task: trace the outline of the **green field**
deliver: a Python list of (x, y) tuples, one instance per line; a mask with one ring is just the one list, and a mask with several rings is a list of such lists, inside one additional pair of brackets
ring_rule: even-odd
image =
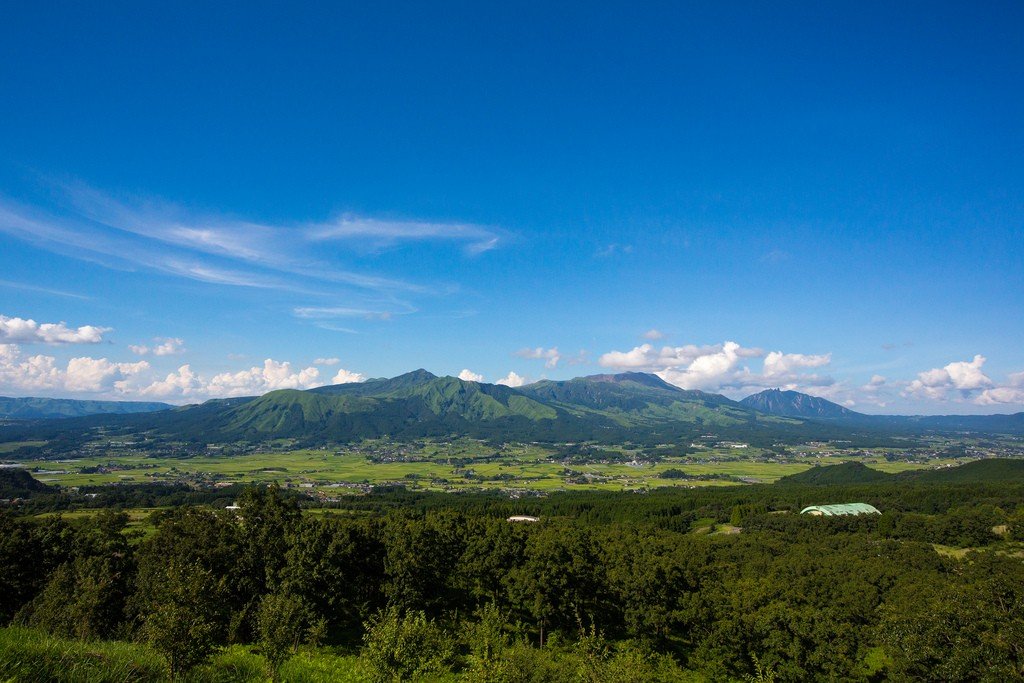
[[(285, 487), (307, 489), (323, 498), (334, 498), (373, 485), (398, 484), (417, 490), (529, 490), (543, 492), (574, 489), (621, 490), (674, 486), (740, 485), (747, 483), (771, 483), (783, 477), (815, 467), (854, 459), (889, 473), (951, 464), (949, 459), (904, 458), (887, 460), (882, 452), (860, 451), (845, 453), (822, 447), (802, 447), (783, 456), (754, 448), (703, 448), (687, 455), (658, 458), (624, 447), (605, 449), (606, 459), (568, 459), (553, 449), (530, 444), (507, 444), (498, 449), (467, 438), (452, 442), (424, 441), (406, 444), (387, 441), (367, 442), (351, 449), (288, 450), (225, 456), (215, 450), (209, 455), (181, 458), (158, 457), (115, 447), (92, 450), (87, 456), (64, 459), (19, 461), (41, 482), (69, 487), (151, 482), (186, 482), (204, 485), (259, 482), (275, 482)], [(684, 472), (685, 478), (661, 478), (666, 469)]]

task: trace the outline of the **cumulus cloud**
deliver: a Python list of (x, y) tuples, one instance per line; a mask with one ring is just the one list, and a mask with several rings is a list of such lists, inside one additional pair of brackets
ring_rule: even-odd
[(936, 400), (946, 400), (950, 391), (959, 391), (964, 398), (974, 391), (993, 387), (993, 381), (980, 370), (986, 361), (985, 357), (979, 354), (970, 361), (958, 361), (952, 362), (941, 368), (935, 368), (918, 373), (918, 377), (907, 385), (903, 395)]
[(87, 325), (76, 328), (69, 328), (64, 322), (54, 323), (39, 323), (34, 320), (0, 315), (0, 342), (21, 344), (30, 343), (61, 344), (94, 344), (102, 342), (104, 333), (111, 331), (110, 328)]
[(366, 377), (360, 373), (354, 372), (341, 368), (337, 372), (333, 377), (331, 381), (332, 384), (338, 384), (357, 383), (365, 381)]
[(129, 345), (129, 349), (134, 353), (138, 355), (146, 355), (150, 353), (156, 356), (163, 356), (178, 355), (186, 352), (183, 339), (179, 338), (162, 338), (158, 337), (153, 339), (155, 343), (152, 347), (144, 345)]
[(329, 357), (325, 358), (316, 358), (313, 362), (314, 365), (327, 366), (331, 366), (336, 365), (340, 363), (340, 359), (336, 357)]
[(666, 335), (660, 331), (654, 328), (652, 328), (644, 333), (642, 336), (645, 339), (654, 341), (663, 339)]
[[(255, 366), (241, 371), (220, 373), (208, 378), (197, 373), (187, 364), (168, 374), (164, 379), (155, 381), (140, 390), (140, 394), (149, 397), (198, 399), (257, 395), (280, 389), (307, 389), (324, 384), (316, 367), (294, 368), (290, 362), (266, 359), (262, 366)], [(365, 375), (340, 368), (331, 380), (332, 385), (365, 381)]]
[(986, 389), (980, 393), (974, 402), (981, 405), (1013, 404), (1024, 405), (1024, 371), (1008, 374), (1006, 385)]
[(1013, 404), (1024, 405), (1024, 389), (1012, 387), (995, 387), (997, 388), (986, 389), (975, 399), (975, 403), (982, 405), (992, 405)]
[(260, 394), (281, 389), (305, 389), (320, 385), (318, 368), (310, 366), (297, 371), (289, 361), (280, 362), (267, 358), (261, 366), (254, 366), (246, 370), (222, 373), (212, 376), (207, 390), (210, 395), (228, 397)]
[(812, 355), (798, 354), (787, 354), (780, 352), (775, 351), (768, 353), (764, 360), (763, 371), (765, 377), (788, 376), (801, 369), (821, 367), (827, 365), (831, 362), (831, 354)]
[(741, 358), (742, 347), (737, 342), (727, 341), (718, 350), (698, 355), (687, 362), (683, 361), (675, 366), (666, 368), (657, 373), (661, 378), (684, 389), (717, 389), (730, 383)]
[(541, 346), (536, 348), (525, 348), (515, 352), (514, 355), (526, 359), (537, 359), (545, 361), (545, 367), (551, 369), (556, 367), (561, 357), (557, 347), (545, 349)]
[(0, 386), (21, 391), (36, 391), (56, 388), (62, 385), (63, 373), (57, 368), (55, 359), (51, 356), (39, 355), (23, 358), (19, 346), (12, 344), (0, 344)]
[(496, 381), (496, 384), (512, 387), (520, 387), (527, 383), (527, 380), (513, 371), (509, 371), (508, 375)]
[(73, 392), (98, 392), (113, 389), (120, 391), (126, 391), (131, 387), (128, 379), (150, 369), (149, 363), (145, 361), (140, 361), (133, 363), (122, 363), (112, 362), (105, 358), (76, 357), (69, 360), (65, 373), (64, 382), (64, 388)]
[(675, 347), (667, 346), (657, 349), (651, 344), (646, 343), (626, 352), (614, 351), (603, 354), (598, 361), (600, 366), (618, 369), (655, 372), (670, 368), (678, 368), (688, 366), (704, 356), (722, 355), (728, 345), (729, 350), (725, 355), (737, 358), (750, 358), (764, 356), (764, 351), (757, 348), (744, 348), (734, 342), (727, 342), (722, 344), (698, 346), (688, 345)]
[(124, 392), (131, 390), (133, 379), (151, 368), (147, 362), (125, 363), (113, 362), (105, 358), (78, 357), (70, 359), (64, 367), (60, 367), (54, 357), (42, 354), (24, 357), (18, 345), (2, 344), (0, 348), (0, 387), (20, 391), (62, 390), (72, 392), (84, 392), (95, 393), (107, 391)]
[(458, 374), (458, 378), (465, 381), (475, 382), (480, 383), (484, 382), (484, 376), (481, 374), (475, 373), (468, 369), (464, 369)]
[(158, 380), (141, 389), (139, 393), (144, 396), (164, 398), (202, 396), (206, 395), (204, 381), (191, 368), (188, 363), (179, 367), (177, 371), (170, 373), (162, 380)]
[[(806, 373), (808, 369), (823, 367), (831, 363), (831, 354), (802, 354), (773, 351), (767, 354), (760, 348), (743, 346), (733, 341), (727, 341), (720, 344), (704, 345), (665, 346), (658, 348), (647, 342), (628, 351), (613, 351), (603, 354), (598, 361), (601, 366), (614, 369), (653, 372), (666, 381), (682, 388), (716, 391), (732, 390), (738, 392), (774, 387), (793, 389), (830, 386), (835, 382), (829, 377)], [(760, 372), (750, 369), (748, 359), (764, 358)]]

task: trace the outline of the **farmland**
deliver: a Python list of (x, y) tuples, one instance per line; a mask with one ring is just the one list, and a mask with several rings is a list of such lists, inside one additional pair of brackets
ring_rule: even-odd
[[(771, 482), (819, 465), (847, 461), (862, 462), (887, 473), (946, 466), (958, 461), (947, 455), (949, 443), (938, 442), (927, 448), (887, 449), (841, 449), (829, 444), (816, 444), (773, 450), (734, 444), (699, 446), (680, 451), (670, 448), (641, 449), (624, 446), (595, 448), (581, 444), (553, 445), (510, 443), (496, 447), (474, 439), (422, 440), (402, 443), (386, 440), (366, 441), (355, 446), (318, 449), (294, 449), (283, 443), (236, 455), (224, 456), (216, 446), (206, 454), (183, 458), (148, 453), (130, 444), (106, 443), (71, 457), (44, 460), (32, 459), (7, 462), (26, 468), (40, 481), (65, 487), (182, 482), (204, 487), (243, 483), (276, 483), (285, 488), (300, 488), (327, 500), (382, 485), (402, 485), (409, 489), (437, 491), (496, 490), (545, 493), (560, 490), (632, 490), (674, 486), (725, 486)], [(976, 449), (967, 454), (987, 455), (985, 451)]]

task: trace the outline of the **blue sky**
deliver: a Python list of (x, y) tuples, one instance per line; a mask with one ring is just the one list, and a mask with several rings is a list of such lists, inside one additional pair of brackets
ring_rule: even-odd
[(0, 394), (190, 400), (402, 373), (414, 368), (515, 382), (634, 369), (655, 372), (680, 385), (740, 396), (771, 386), (798, 388), (870, 412), (1009, 412), (1024, 409), (1024, 42), (1024, 7), (1019, 3), (580, 3), (341, 3), (216, 7), (183, 3), (23, 3), (6, 11), (0, 30)]

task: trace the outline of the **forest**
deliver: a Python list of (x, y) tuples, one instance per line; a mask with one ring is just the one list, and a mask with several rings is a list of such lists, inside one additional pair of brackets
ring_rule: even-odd
[[(307, 509), (303, 498), (269, 486), (241, 488), (233, 510), (220, 500), (190, 501), (155, 512), (143, 529), (131, 529), (123, 507), (140, 502), (124, 496), (83, 517), (0, 513), (0, 621), (0, 676), (5, 680), (469, 680), (473, 681), (878, 680), (1002, 681), (1024, 679), (1024, 485), (1015, 482), (887, 483), (822, 486), (784, 485), (654, 491), (646, 494), (572, 493), (518, 501), (495, 495), (449, 495), (384, 491), (331, 510)], [(853, 501), (872, 502), (882, 515), (822, 518), (796, 514), (805, 504)], [(105, 664), (79, 670), (66, 663), (91, 658)], [(538, 523), (509, 523), (512, 514), (537, 515)], [(101, 649), (132, 646), (133, 656)]]

